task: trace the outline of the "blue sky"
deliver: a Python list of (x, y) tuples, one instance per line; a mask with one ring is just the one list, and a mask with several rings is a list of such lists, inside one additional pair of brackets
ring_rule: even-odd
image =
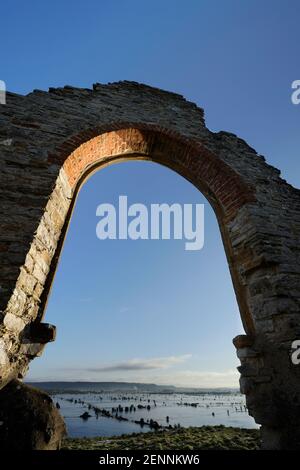
[[(237, 385), (237, 375), (234, 371), (238, 364), (231, 339), (243, 331), (214, 214), (200, 193), (184, 179), (164, 167), (144, 162), (128, 162), (106, 168), (98, 172), (85, 184), (80, 193), (55, 281), (45, 320), (58, 326), (57, 342), (47, 346), (42, 358), (33, 361), (28, 379), (59, 379), (130, 380), (200, 386)], [(89, 87), (95, 82), (105, 83), (124, 79), (137, 81), (180, 93), (205, 109), (207, 127), (214, 131), (227, 130), (243, 138), (272, 164), (281, 169), (283, 177), (299, 188), (300, 107), (291, 103), (291, 82), (300, 78), (298, 45), (300, 33), (299, 22), (300, 5), (298, 1), (258, 0), (121, 1), (107, 0), (24, 2), (14, 0), (1, 6), (1, 59), (0, 76), (10, 91), (25, 94), (32, 90), (66, 85)], [(119, 194), (127, 194), (131, 203), (172, 202), (205, 203), (205, 246), (200, 252), (186, 252), (181, 241), (99, 241), (95, 235), (97, 205), (103, 202), (116, 202)]]

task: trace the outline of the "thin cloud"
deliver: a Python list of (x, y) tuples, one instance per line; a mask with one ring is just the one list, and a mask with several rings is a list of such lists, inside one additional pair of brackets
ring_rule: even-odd
[[(191, 357), (190, 353), (185, 355), (177, 356), (162, 357), (158, 358), (142, 359), (137, 358), (122, 362), (114, 364), (95, 367), (88, 367), (83, 370), (96, 373), (99, 372), (105, 372), (128, 371), (139, 371), (143, 370), (166, 369), (177, 364), (181, 364)], [(81, 368), (76, 370), (82, 370)]]

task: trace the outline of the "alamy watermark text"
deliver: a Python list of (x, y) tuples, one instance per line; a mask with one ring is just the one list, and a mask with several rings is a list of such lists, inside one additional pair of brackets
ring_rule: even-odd
[(136, 240), (156, 240), (160, 239), (167, 240), (172, 238), (178, 240), (185, 239), (185, 250), (190, 251), (201, 250), (204, 245), (204, 204), (183, 204), (175, 203), (171, 205), (165, 203), (159, 204), (150, 204), (150, 211), (146, 205), (139, 203), (135, 203), (128, 206), (128, 201), (127, 196), (121, 195), (119, 198), (119, 203), (117, 209), (113, 204), (107, 203), (103, 203), (98, 206), (96, 210), (96, 214), (100, 219), (96, 227), (96, 235), (100, 240), (111, 239), (116, 239), (123, 240), (127, 239)]

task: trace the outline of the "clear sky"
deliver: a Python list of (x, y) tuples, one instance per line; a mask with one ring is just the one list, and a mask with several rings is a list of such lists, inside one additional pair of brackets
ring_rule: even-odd
[[(58, 326), (57, 342), (47, 346), (43, 356), (32, 363), (28, 379), (129, 380), (195, 386), (230, 386), (239, 384), (235, 369), (238, 364), (231, 341), (234, 336), (243, 332), (215, 217), (202, 195), (180, 176), (163, 167), (145, 162), (128, 162), (105, 168), (94, 175), (81, 189), (50, 299), (45, 320)], [(291, 103), (291, 83), (299, 78), (300, 2), (295, 0), (144, 0), (28, 1), (12, 0), (1, 5), (1, 58), (0, 77), (11, 91), (24, 94), (36, 89), (68, 85), (90, 87), (95, 82), (105, 83), (122, 80), (133, 80), (180, 93), (205, 109), (207, 127), (214, 131), (227, 130), (243, 138), (272, 164), (281, 169), (283, 177), (299, 188), (300, 107)], [(119, 194), (127, 194), (130, 203), (141, 202), (145, 204), (166, 202), (205, 203), (205, 246), (200, 252), (185, 252), (182, 241), (101, 241), (96, 238), (96, 206), (102, 202), (116, 203)]]

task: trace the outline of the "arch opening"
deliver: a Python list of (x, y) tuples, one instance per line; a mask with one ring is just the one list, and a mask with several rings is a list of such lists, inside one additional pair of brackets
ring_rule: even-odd
[[(226, 276), (224, 276), (224, 283), (227, 288), (228, 286), (228, 292), (230, 289), (230, 299), (232, 298), (235, 305), (233, 305), (232, 300), (226, 303), (224, 300), (224, 311), (220, 311), (220, 309), (213, 306), (213, 299), (210, 304), (207, 300), (208, 311), (210, 312), (211, 307), (213, 311), (217, 311), (220, 319), (218, 324), (215, 329), (214, 338), (211, 345), (207, 346), (206, 350), (205, 350), (199, 346), (200, 360), (202, 364), (206, 357), (207, 358), (208, 366), (209, 368), (209, 362), (213, 360), (208, 358), (213, 356), (217, 356), (217, 354), (213, 352), (216, 348), (218, 350), (221, 344), (223, 344), (223, 337), (225, 342), (228, 344), (228, 349), (232, 350), (232, 356), (234, 355), (234, 349), (230, 343), (230, 339), (232, 334), (237, 334), (242, 328), (241, 324), (235, 326), (229, 333), (225, 333), (224, 329), (222, 326), (226, 322), (225, 318), (228, 318), (227, 323), (230, 323), (230, 316), (237, 318), (238, 314), (235, 301), (233, 292), (230, 286), (230, 277), (228, 272)], [(102, 199), (102, 189), (100, 192), (100, 188), (102, 188), (102, 184), (108, 185), (112, 184), (112, 178), (108, 179), (108, 175), (113, 174), (116, 170), (118, 175), (118, 168), (123, 166), (131, 168), (135, 168), (140, 167), (145, 168), (144, 173), (146, 176), (148, 171), (149, 181), (153, 181), (153, 192), (154, 202), (164, 202), (157, 197), (157, 188), (153, 180), (153, 170), (149, 170), (154, 167), (160, 168), (160, 174), (157, 169), (157, 175), (161, 174), (165, 175), (171, 173), (167, 168), (161, 166), (156, 163), (154, 164), (148, 161), (136, 163), (135, 157), (129, 159), (125, 162), (118, 164), (117, 165), (118, 159), (114, 159), (112, 163), (116, 163), (113, 169), (112, 165), (108, 168), (104, 168), (100, 166), (98, 169), (97, 174), (93, 175), (89, 183), (93, 184), (94, 177), (98, 183), (100, 197), (98, 202), (112, 202), (110, 198)], [(203, 305), (200, 300), (203, 295), (205, 291), (201, 285), (201, 275), (197, 270), (196, 272), (195, 263), (191, 262), (192, 271), (190, 272), (186, 269), (182, 268), (185, 274), (179, 272), (178, 277), (182, 280), (184, 285), (184, 277), (190, 279), (190, 284), (194, 286), (194, 290), (189, 289), (190, 297), (199, 298), (199, 313), (198, 314), (199, 319), (202, 318), (201, 322), (203, 325), (202, 329), (206, 330), (207, 334), (212, 334), (213, 326), (210, 321), (206, 321), (203, 312), (204, 308), (200, 306)], [(180, 331), (182, 331), (184, 337), (188, 338), (192, 343), (192, 339), (196, 336), (198, 337), (200, 345), (202, 335), (205, 336), (200, 330), (200, 320), (197, 327), (195, 323), (193, 327), (189, 327), (190, 323), (196, 321), (192, 319), (195, 318), (196, 313), (192, 314), (192, 312), (189, 313), (189, 308), (187, 308), (187, 311), (184, 311), (182, 319), (183, 323)], [(114, 279), (108, 275), (111, 269), (108, 265), (108, 261), (105, 256), (100, 263), (100, 258), (95, 254), (95, 259), (98, 259), (99, 267), (100, 270), (105, 272), (108, 268), (108, 273), (104, 280), (102, 276), (99, 282), (100, 290), (105, 289), (106, 291), (105, 284), (108, 290), (110, 285), (114, 284), (114, 289), (118, 292), (120, 287), (119, 282), (120, 283), (119, 275), (116, 275)], [(196, 194), (199, 196), (198, 202), (202, 201), (200, 193), (194, 186), (187, 183), (185, 179), (181, 177), (176, 173), (172, 172), (173, 179), (169, 178), (169, 183), (167, 194), (170, 195), (176, 192), (177, 187), (181, 188), (187, 186), (192, 188), (189, 193)], [(122, 329), (122, 324), (119, 324), (114, 333), (108, 329), (107, 330), (109, 323), (105, 319), (105, 311), (98, 314), (103, 316), (103, 327), (106, 331), (106, 335), (111, 337), (110, 343), (111, 351), (114, 351), (116, 338), (120, 338), (120, 329)], [(157, 341), (152, 330), (149, 331), (149, 328), (143, 331), (142, 327), (137, 327), (137, 333), (134, 327), (135, 335), (136, 333), (140, 338), (144, 335), (148, 336), (148, 333), (153, 339), (154, 343)], [(98, 354), (99, 362), (109, 362), (112, 360), (109, 348), (105, 354), (103, 350)], [(172, 308), (175, 308), (176, 302), (171, 302), (170, 299), (170, 304), (165, 307), (169, 310), (170, 321), (176, 321), (175, 313)], [(87, 316), (86, 320), (89, 325), (93, 324), (93, 329), (97, 328), (97, 323), (93, 319), (93, 312), (91, 320), (88, 318), (89, 316), (88, 312), (91, 310), (90, 303), (87, 303), (86, 307), (87, 311)], [(50, 305), (50, 314), (55, 307), (59, 311), (64, 312), (63, 303), (58, 300), (57, 299), (54, 306), (52, 302)], [(136, 200), (129, 192), (128, 198), (128, 203), (143, 202), (143, 196), (139, 197), (139, 191), (136, 195)], [(155, 352), (155, 347), (152, 352), (152, 357), (156, 358), (156, 356), (160, 358), (167, 354), (164, 350), (161, 350), (158, 343), (157, 352)], [(59, 328), (60, 333), (59, 336), (59, 350), (62, 354), (61, 343), (64, 336), (68, 335), (68, 331), (63, 331)], [(218, 237), (220, 237), (218, 228), (216, 221), (215, 215), (210, 208), (210, 220), (213, 219), (215, 223), (213, 228), (216, 233), (218, 232)], [(142, 185), (142, 187), (146, 186), (147, 175), (144, 180), (140, 181), (139, 173), (135, 173), (135, 178), (139, 186)], [(216, 291), (222, 290), (222, 288), (219, 289), (219, 284), (221, 281), (221, 276), (215, 272), (215, 287)], [(73, 319), (73, 315), (69, 312), (71, 324), (70, 326), (70, 330), (73, 331), (73, 324), (74, 322), (78, 323), (81, 319), (76, 317), (76, 315)], [(88, 332), (84, 326), (82, 329), (83, 343), (90, 342), (91, 340), (91, 336), (88, 340), (83, 338), (87, 338)], [(95, 253), (97, 251), (95, 245), (91, 245), (91, 240), (86, 248), (81, 246), (81, 248), (88, 251), (91, 250)], [(52, 321), (59, 326), (59, 319), (54, 315), (52, 319), (48, 317), (48, 315), (46, 312), (46, 321)], [(60, 274), (59, 278), (54, 285), (54, 293), (51, 295), (55, 295), (57, 286), (57, 282), (62, 283), (65, 279)], [(127, 347), (127, 342), (125, 336), (123, 340), (124, 346), (124, 362), (129, 358), (126, 357)], [(222, 243), (221, 238), (219, 238), (217, 246), (219, 247), (218, 253), (224, 254), (224, 249), (222, 249)], [(135, 356), (132, 351), (132, 357), (143, 357), (144, 350), (142, 348), (141, 352), (136, 350)], [(67, 240), (70, 235), (75, 236), (73, 223), (73, 217), (70, 223), (71, 234), (67, 234)], [(87, 272), (86, 263), (82, 261), (82, 270), (81, 276), (85, 277), (85, 273)], [(172, 339), (169, 338), (167, 341), (170, 345), (170, 355), (175, 356), (175, 351), (172, 350)], [(142, 304), (140, 304), (139, 309), (141, 316), (145, 315), (148, 316), (149, 312), (143, 310)], [(90, 226), (88, 231), (93, 233), (93, 237), (96, 241), (95, 230), (95, 226), (93, 227)], [(227, 269), (225, 256), (221, 258), (222, 263), (219, 264), (224, 266), (225, 272)], [(166, 338), (168, 338), (168, 332), (166, 328), (162, 325), (159, 326), (160, 331), (165, 331)], [(159, 294), (159, 289), (157, 293), (156, 282), (153, 282), (154, 287), (153, 288), (155, 292), (155, 296), (159, 295), (163, 293), (162, 292)], [(77, 223), (76, 227), (79, 231), (79, 225), (77, 212), (75, 210), (72, 215), (77, 217)], [(78, 349), (82, 348), (82, 345), (79, 345), (80, 338), (75, 337), (74, 341), (78, 344)], [(90, 297), (91, 294), (89, 288), (86, 293), (80, 294), (86, 297)], [(74, 284), (75, 289), (74, 293), (78, 292), (81, 286)], [(217, 322), (217, 315), (208, 314), (207, 320), (213, 316)], [(60, 262), (60, 267), (65, 261), (64, 254), (64, 250), (62, 253), (62, 262)], [(141, 267), (142, 268), (139, 277), (143, 278), (144, 263)], [(145, 267), (146, 273), (148, 264), (151, 260), (148, 259), (148, 263), (145, 258)], [(207, 279), (208, 277), (208, 272), (211, 272), (212, 268), (211, 266), (207, 266)], [(56, 296), (56, 300), (58, 295), (63, 295), (63, 294), (60, 286), (58, 293)], [(85, 195), (86, 187), (83, 181), (82, 186), (83, 192)], [(184, 356), (185, 352), (187, 355), (190, 351), (186, 350), (182, 350), (181, 352)], [(174, 286), (175, 291), (173, 296), (177, 297), (176, 296), (176, 291), (179, 291), (179, 285), (176, 289)], [(83, 213), (81, 212), (82, 220), (83, 218), (85, 225), (88, 221), (83, 217)], [(201, 253), (199, 251), (198, 262), (201, 263)], [(144, 246), (152, 242), (142, 241), (140, 243), (144, 243)], [(184, 333), (184, 318), (186, 321), (187, 325)], [(90, 355), (87, 354), (88, 359), (86, 360), (87, 364), (91, 359)], [(198, 279), (198, 287), (196, 284), (195, 277), (198, 272), (197, 281)], [(145, 283), (152, 282), (147, 275), (147, 282), (145, 279)], [(123, 246), (124, 250), (128, 251), (127, 244)], [(103, 300), (105, 305), (109, 305), (105, 300), (105, 293)], [(151, 183), (149, 189), (148, 193), (152, 194), (151, 187)], [(74, 268), (75, 272), (78, 268), (78, 265), (75, 264)], [(120, 255), (121, 261), (122, 259), (121, 255), (118, 248), (115, 248)], [(134, 342), (134, 335), (130, 339), (133, 344)], [(206, 257), (206, 263), (210, 262), (207, 255)], [(231, 364), (235, 364), (235, 360), (232, 357), (232, 360)], [(140, 260), (143, 261), (142, 254), (140, 252)], [(117, 360), (121, 362), (123, 360), (120, 356)], [(140, 282), (137, 282), (137, 289), (139, 289)], [(199, 328), (199, 334), (197, 335), (195, 331)], [(50, 348), (54, 351), (56, 344)], [(220, 265), (219, 271), (224, 272)], [(210, 276), (211, 285), (214, 281)], [(175, 251), (174, 253), (175, 257), (179, 254)], [(130, 269), (128, 269), (128, 276), (130, 276)], [(178, 303), (180, 303), (180, 297), (177, 298)], [(184, 251), (184, 242), (181, 249)], [(147, 300), (147, 291), (144, 296)], [(115, 360), (115, 351), (112, 356)], [(94, 200), (94, 213), (96, 208)], [(160, 337), (159, 343), (162, 341), (161, 334)], [(221, 380), (221, 375), (220, 373), (218, 380)], [(243, 414), (237, 416), (245, 417), (245, 415)], [(80, 201), (80, 196), (83, 197), (80, 195), (78, 199), (78, 204)], [(211, 256), (213, 256), (213, 251), (210, 251)], [(84, 323), (86, 318), (81, 318)], [(117, 185), (115, 191), (119, 191)], [(72, 282), (76, 282), (72, 276)], [(72, 306), (73, 300), (69, 300)], [(145, 308), (148, 306), (145, 300)], [(98, 325), (99, 331), (101, 331), (100, 325)], [(212, 363), (210, 362), (210, 367), (213, 368)], [(163, 383), (167, 383), (166, 377)], [(40, 371), (42, 372), (41, 366), (39, 364)], [(109, 183), (105, 183), (105, 182), (107, 178)], [(170, 276), (172, 279), (172, 272), (170, 272)], [(211, 245), (210, 240), (206, 241)], [(162, 320), (163, 322), (164, 315), (162, 314)], [(100, 334), (101, 341), (102, 343), (102, 335)], [(71, 343), (70, 338), (67, 344)], [(213, 235), (213, 240), (215, 243), (215, 238)], [(176, 351), (176, 353), (180, 354), (180, 351)], [(222, 386), (219, 382), (217, 386)], [(112, 240), (111, 245), (115, 244)], [(171, 186), (172, 182), (174, 183), (174, 186)], [(128, 193), (125, 189), (125, 194), (128, 194)], [(124, 284), (126, 285), (126, 280), (124, 280)], [(215, 367), (220, 367), (220, 365), (216, 365)], [(95, 182), (93, 187), (96, 188)], [(172, 203), (176, 202), (175, 198)], [(70, 248), (68, 248), (69, 252), (70, 257)], [(173, 295), (169, 292), (170, 297)], [(75, 363), (80, 362), (78, 359)], [(117, 200), (113, 200), (114, 204)], [(79, 245), (75, 244), (79, 249)], [(125, 272), (123, 272), (123, 276), (125, 276)], [(184, 294), (184, 286), (183, 288), (183, 296)], [(148, 324), (146, 320), (144, 324)], [(58, 351), (54, 354), (58, 355)], [(180, 259), (180, 254), (177, 258)], [(174, 267), (177, 266), (175, 262)], [(121, 290), (123, 293), (123, 286)], [(67, 310), (66, 315), (69, 314)], [(171, 201), (167, 200), (170, 204)], [(110, 245), (109, 244), (107, 250), (108, 250)], [(75, 253), (73, 257), (76, 257)], [(111, 255), (112, 257), (117, 255)], [(92, 263), (91, 259), (89, 263)], [(62, 267), (61, 269), (67, 269)], [(228, 308), (228, 304), (231, 306)], [(127, 316), (126, 312), (124, 316)], [(139, 323), (137, 320), (137, 326)], [(47, 357), (47, 354), (43, 355)], [(96, 367), (95, 363), (94, 365), (95, 369)], [(88, 370), (88, 365), (86, 365), (86, 366)], [(128, 381), (132, 382), (132, 379)], [(178, 269), (181, 267), (179, 265)], [(152, 299), (150, 297), (148, 300)], [(148, 356), (150, 353), (148, 351)], [(67, 245), (65, 248), (67, 248), (68, 244)], [(164, 248), (161, 249), (164, 251)], [(155, 307), (158, 309), (158, 306)], [(68, 309), (67, 304), (66, 307)], [(173, 330), (171, 327), (171, 331)], [(193, 355), (194, 357), (194, 350)], [(163, 373), (166, 374), (167, 372)], [(61, 271), (58, 272), (61, 273)], [(207, 286), (207, 280), (206, 283)], [(188, 359), (185, 360), (188, 361)], [(234, 384), (237, 385), (237, 383)]]

